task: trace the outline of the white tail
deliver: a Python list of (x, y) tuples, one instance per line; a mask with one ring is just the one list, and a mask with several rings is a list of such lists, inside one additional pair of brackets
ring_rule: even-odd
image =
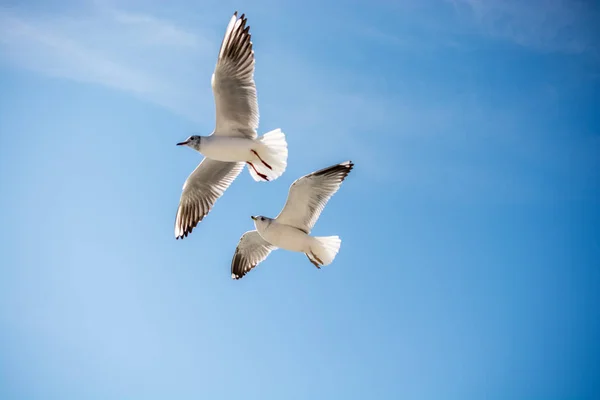
[[(265, 134), (257, 140), (260, 144), (256, 150), (258, 154), (258, 160), (253, 163), (256, 171), (251, 167), (247, 168), (255, 181), (275, 180), (283, 174), (287, 166), (288, 150), (285, 135), (280, 129), (275, 129)], [(264, 175), (267, 179), (262, 178), (259, 174)]]
[(310, 247), (310, 250), (306, 254), (311, 262), (318, 268), (331, 264), (339, 251), (341, 244), (341, 239), (337, 236), (329, 236), (327, 237), (313, 237), (313, 242)]

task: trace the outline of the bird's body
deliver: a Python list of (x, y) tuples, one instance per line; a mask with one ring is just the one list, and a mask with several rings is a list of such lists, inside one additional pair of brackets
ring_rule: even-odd
[(187, 236), (193, 229), (210, 211), (218, 199), (238, 176), (246, 164), (254, 181), (272, 181), (282, 175), (286, 169), (288, 152), (284, 133), (278, 128), (258, 137), (257, 133), (259, 116), (256, 87), (253, 79), (255, 62), (247, 20), (243, 14), (238, 19), (237, 12), (231, 18), (226, 30), (219, 52), (217, 62), (211, 81), (216, 107), (216, 127), (210, 136), (193, 135), (177, 145), (185, 145), (206, 156), (187, 179), (183, 187), (175, 223), (175, 237), (179, 239)]
[(295, 227), (277, 222), (277, 220), (270, 220), (268, 224), (264, 224), (259, 222), (255, 222), (256, 230), (263, 239), (275, 247), (290, 251), (305, 253), (309, 250), (313, 238), (305, 232)]
[(244, 162), (249, 164), (256, 165), (262, 170), (265, 168), (272, 169), (271, 165), (264, 160), (269, 158), (269, 153), (270, 149), (263, 143), (262, 138), (253, 138), (234, 136), (229, 136), (213, 134), (209, 136), (200, 136), (196, 144), (190, 146), (208, 158), (219, 161), (230, 162)]
[(353, 162), (347, 161), (312, 173), (296, 180), (290, 187), (286, 204), (276, 219), (258, 215), (252, 217), (256, 230), (246, 232), (240, 239), (233, 258), (231, 266), (232, 278), (239, 279), (266, 258), (270, 252), (278, 248), (306, 254), (311, 263), (317, 267), (330, 264), (336, 256), (342, 243), (338, 236), (315, 237), (309, 234), (327, 202), (338, 189), (343, 181), (354, 166)]
[(212, 135), (211, 136), (201, 137), (200, 145), (198, 151), (206, 157), (219, 161), (234, 162), (246, 162), (258, 160), (257, 156), (252, 153), (252, 150), (258, 147), (258, 141), (254, 139), (239, 137), (232, 137)]

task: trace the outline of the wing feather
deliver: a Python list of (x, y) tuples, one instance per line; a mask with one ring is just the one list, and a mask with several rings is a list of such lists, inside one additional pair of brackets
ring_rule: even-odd
[(264, 240), (256, 230), (246, 232), (242, 235), (235, 252), (232, 260), (231, 267), (232, 279), (240, 279), (258, 264), (265, 260), (272, 250), (277, 248)]
[(190, 175), (184, 184), (176, 216), (174, 233), (177, 239), (186, 237), (210, 211), (214, 205), (217, 199), (221, 197), (225, 191), (240, 173), (244, 166), (244, 162), (224, 162), (205, 158)]
[(211, 80), (216, 108), (216, 123), (215, 134), (220, 135), (256, 138), (259, 121), (259, 113), (256, 88), (254, 80), (254, 73), (255, 61), (249, 26), (246, 26), (247, 19), (243, 13), (239, 19), (236, 11), (228, 24), (220, 49), (217, 63)]
[(346, 177), (352, 169), (354, 165), (350, 160), (342, 163), (325, 168), (302, 177), (296, 180), (290, 187), (286, 203), (280, 214), (276, 218), (277, 222), (296, 227), (309, 234), (325, 206), (329, 200), (337, 191)]

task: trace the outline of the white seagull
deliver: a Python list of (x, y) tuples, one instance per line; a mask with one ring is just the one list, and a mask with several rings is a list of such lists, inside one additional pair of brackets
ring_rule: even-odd
[(255, 63), (249, 27), (243, 13), (239, 19), (235, 11), (228, 25), (221, 45), (215, 69), (211, 81), (216, 107), (216, 127), (210, 136), (193, 135), (177, 145), (188, 146), (206, 156), (184, 183), (176, 218), (174, 232), (177, 239), (186, 237), (209, 212), (219, 198), (241, 172), (245, 164), (249, 166), (248, 170), (255, 181), (271, 181), (282, 175), (286, 169), (288, 153), (285, 135), (280, 129), (273, 130), (261, 137), (257, 137), (259, 118), (256, 87), (253, 76)]
[(290, 187), (286, 204), (278, 216), (274, 219), (263, 216), (252, 216), (256, 229), (243, 234), (239, 242), (232, 260), (231, 271), (233, 279), (240, 279), (253, 268), (266, 259), (270, 252), (278, 248), (296, 252), (305, 253), (311, 263), (317, 267), (328, 265), (333, 261), (339, 250), (341, 243), (339, 236), (317, 237), (309, 235), (329, 199), (336, 193), (354, 165), (350, 160), (309, 174), (296, 180)]

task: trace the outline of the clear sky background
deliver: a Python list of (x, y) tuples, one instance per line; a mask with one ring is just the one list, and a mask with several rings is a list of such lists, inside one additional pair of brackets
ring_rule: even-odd
[[(591, 399), (600, 397), (600, 42), (600, 8), (591, 1), (456, 0), (335, 2), (128, 1), (1, 1), (0, 9), (0, 399)], [(287, 135), (290, 150), (288, 170), (277, 182), (258, 184), (244, 171), (190, 237), (176, 242), (172, 229), (183, 182), (202, 156), (174, 144), (193, 134), (210, 134), (215, 121), (210, 79), (225, 26), (235, 9), (248, 15), (256, 53), (261, 133), (280, 126)], [(326, 208), (313, 234), (342, 236), (342, 248), (333, 264), (317, 271), (304, 256), (279, 250), (240, 281), (230, 279), (230, 262), (240, 236), (253, 227), (250, 214), (276, 215), (283, 205), (290, 183), (301, 175), (351, 158), (357, 165)]]

